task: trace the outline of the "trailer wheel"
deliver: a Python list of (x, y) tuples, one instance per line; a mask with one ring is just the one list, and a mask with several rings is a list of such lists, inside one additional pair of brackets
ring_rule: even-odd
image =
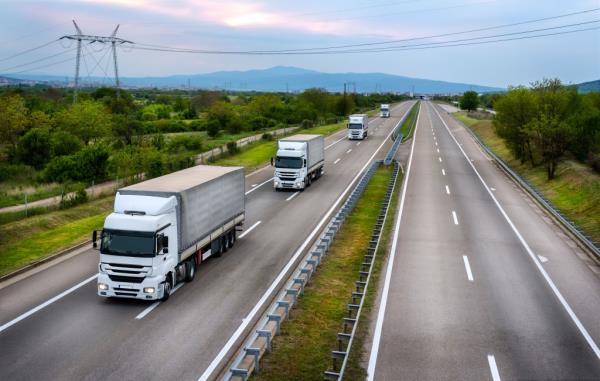
[(233, 247), (235, 242), (235, 230), (231, 230), (228, 235), (229, 245), (229, 247)]
[(224, 253), (228, 251), (229, 247), (229, 240), (227, 236), (222, 236), (221, 239), (221, 243), (222, 253)]
[(190, 259), (186, 261), (185, 266), (185, 271), (186, 271), (184, 280), (187, 282), (191, 282), (195, 278), (196, 266), (196, 261), (194, 257), (191, 257)]
[(163, 295), (161, 300), (164, 301), (168, 300), (171, 292), (172, 287), (171, 282), (171, 278), (169, 274), (166, 279), (164, 283), (163, 290)]
[(312, 183), (312, 174), (310, 174), (307, 176), (307, 180), (306, 185), (308, 188)]

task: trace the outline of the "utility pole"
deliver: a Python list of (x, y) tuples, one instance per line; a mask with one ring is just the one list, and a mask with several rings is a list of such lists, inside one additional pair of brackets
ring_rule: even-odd
[(115, 78), (115, 82), (117, 90), (117, 97), (119, 94), (120, 83), (119, 79), (116, 46), (128, 43), (132, 44), (133, 42), (116, 37), (117, 32), (119, 28), (119, 24), (110, 36), (106, 36), (84, 35), (77, 24), (73, 19), (73, 23), (76, 30), (77, 34), (73, 35), (65, 35), (59, 39), (68, 39), (77, 41), (76, 65), (75, 70), (74, 93), (74, 104), (77, 100), (79, 85), (79, 79), (80, 65), (82, 50), (82, 42), (87, 40), (91, 44), (96, 43), (107, 44), (111, 44), (113, 59)]

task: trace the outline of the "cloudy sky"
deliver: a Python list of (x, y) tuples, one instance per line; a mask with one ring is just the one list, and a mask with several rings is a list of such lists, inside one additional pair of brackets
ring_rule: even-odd
[[(117, 24), (121, 25), (117, 36), (137, 43), (207, 50), (280, 50), (369, 43), (451, 33), (508, 24), (600, 8), (600, 0), (408, 0), (400, 1), (334, 0), (272, 1), (268, 0), (230, 1), (206, 0), (96, 0), (16, 1), (0, 0), (0, 73), (54, 74), (73, 76), (75, 49), (66, 41), (52, 43), (45, 47), (8, 59), (12, 55), (42, 45), (74, 31), (71, 20), (75, 19), (85, 34), (109, 35)], [(330, 72), (381, 72), (414, 77), (497, 86), (524, 84), (543, 77), (558, 77), (567, 83), (576, 83), (600, 78), (600, 28), (582, 32), (498, 43), (413, 50), (321, 55), (213, 55), (147, 51), (123, 49), (118, 52), (120, 72), (124, 76), (154, 76), (203, 73), (222, 70), (242, 70), (284, 65)], [(446, 41), (519, 32), (600, 20), (600, 9), (585, 14), (472, 33), (399, 43), (403, 45)], [(98, 45), (87, 48), (83, 70), (102, 76), (109, 58)], [(540, 34), (600, 27), (600, 22), (538, 32)]]

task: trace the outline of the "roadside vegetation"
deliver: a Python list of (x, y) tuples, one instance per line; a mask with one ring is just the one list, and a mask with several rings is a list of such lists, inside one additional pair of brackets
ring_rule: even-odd
[(381, 94), (366, 95), (354, 94), (333, 94), (317, 89), (310, 89), (298, 94), (276, 93), (229, 93), (218, 91), (144, 90), (120, 91), (110, 88), (89, 89), (80, 93), (77, 104), (73, 104), (72, 90), (43, 87), (0, 88), (0, 207), (25, 203), (45, 198), (110, 180), (134, 181), (140, 173), (153, 177), (191, 166), (197, 154), (235, 141), (244, 137), (294, 125), (304, 128), (335, 124), (352, 112), (368, 110), (380, 103), (389, 103), (401, 100), (401, 96)]
[[(323, 380), (323, 372), (331, 366), (331, 350), (336, 348), (337, 333), (341, 331), (341, 323), (361, 264), (379, 211), (378, 207), (382, 201), (391, 175), (391, 168), (381, 167), (375, 174), (356, 207), (338, 234), (332, 246), (295, 307), (290, 314), (291, 318), (284, 323), (281, 328), (282, 334), (274, 338), (272, 352), (263, 357), (260, 373), (252, 379), (263, 381), (288, 379), (293, 380)], [(363, 345), (368, 325), (368, 314), (381, 265), (381, 258), (385, 253), (390, 229), (388, 221), (384, 229), (383, 240), (377, 259), (375, 270), (366, 300), (366, 309), (361, 319), (358, 336), (353, 347), (346, 379), (351, 380), (364, 378), (364, 371), (360, 366)], [(399, 175), (398, 184), (401, 180)]]
[(554, 177), (551, 181), (548, 180), (546, 169), (540, 165), (534, 166), (515, 157), (505, 141), (497, 134), (492, 121), (488, 115), (485, 119), (479, 114), (469, 116), (465, 111), (453, 114), (473, 130), (488, 147), (511, 166), (515, 171), (536, 188), (562, 212), (582, 229), (596, 242), (600, 242), (600, 176), (590, 165), (570, 157), (561, 160)]
[(411, 136), (415, 126), (419, 110), (420, 105), (420, 101), (417, 101), (413, 106), (410, 111), (408, 115), (400, 129), (400, 131), (403, 135), (405, 140)]

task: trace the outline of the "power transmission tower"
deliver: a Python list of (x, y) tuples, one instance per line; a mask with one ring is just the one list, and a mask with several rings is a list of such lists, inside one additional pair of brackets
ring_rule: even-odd
[(116, 46), (128, 43), (132, 44), (133, 42), (116, 37), (117, 32), (119, 28), (119, 24), (110, 36), (85, 35), (73, 19), (73, 23), (76, 30), (77, 34), (73, 35), (66, 35), (61, 37), (60, 39), (68, 39), (77, 41), (76, 65), (75, 70), (74, 95), (74, 103), (77, 101), (79, 82), (80, 63), (82, 51), (82, 42), (87, 40), (91, 44), (95, 43), (110, 44), (112, 51), (114, 68), (115, 80), (118, 96), (118, 90), (120, 86), (118, 70), (118, 64), (117, 59)]

